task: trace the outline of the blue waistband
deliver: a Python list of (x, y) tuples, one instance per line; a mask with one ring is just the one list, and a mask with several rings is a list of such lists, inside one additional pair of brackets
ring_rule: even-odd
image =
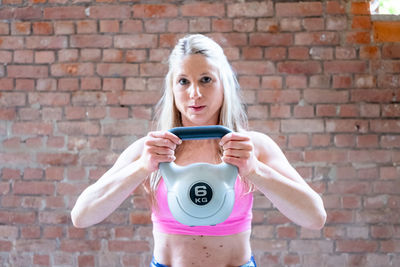
[[(245, 264), (238, 267), (255, 267), (257, 266), (255, 260), (253, 256), (251, 256), (251, 259)], [(158, 263), (154, 258), (154, 256), (151, 263), (150, 262), (150, 267), (169, 267), (169, 266), (162, 264)]]

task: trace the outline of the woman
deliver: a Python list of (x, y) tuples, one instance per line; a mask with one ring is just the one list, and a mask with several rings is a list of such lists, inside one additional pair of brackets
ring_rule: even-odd
[[(112, 168), (105, 173), (97, 182), (87, 188), (79, 197), (71, 213), (73, 222), (76, 227), (87, 227), (100, 222), (113, 212), (130, 194), (138, 185), (147, 184), (152, 201), (152, 213), (154, 244), (154, 257), (150, 266), (171, 266), (175, 267), (198, 266), (256, 266), (251, 252), (250, 241), (252, 210), (252, 191), (259, 190), (285, 215), (294, 222), (304, 227), (315, 229), (321, 229), (325, 223), (326, 215), (320, 195), (313, 191), (289, 163), (275, 142), (265, 134), (246, 130), (246, 117), (240, 100), (238, 83), (221, 47), (209, 38), (202, 35), (192, 35), (181, 39), (171, 53), (169, 60), (169, 71), (165, 80), (165, 90), (159, 106), (158, 129), (130, 145), (120, 156)], [(219, 163), (223, 161), (238, 167), (239, 174), (235, 185), (236, 199), (232, 213), (226, 221), (215, 226), (199, 226), (191, 227), (180, 224), (173, 219), (166, 203), (166, 188), (158, 170), (159, 163), (174, 161), (179, 165), (186, 165), (196, 162)], [(219, 140), (204, 140), (182, 141), (167, 129), (180, 126), (199, 126), (202, 125), (224, 125), (234, 131)]]

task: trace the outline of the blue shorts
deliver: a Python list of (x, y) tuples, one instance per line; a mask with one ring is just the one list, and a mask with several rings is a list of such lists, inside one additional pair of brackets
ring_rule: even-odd
[[(255, 267), (257, 266), (255, 260), (253, 256), (251, 256), (251, 259), (245, 264), (238, 267)], [(161, 264), (157, 262), (154, 258), (154, 256), (151, 263), (150, 262), (150, 267), (168, 267), (167, 265)]]

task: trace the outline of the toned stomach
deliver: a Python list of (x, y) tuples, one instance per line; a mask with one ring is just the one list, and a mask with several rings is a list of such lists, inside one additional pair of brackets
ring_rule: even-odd
[(176, 235), (157, 232), (153, 230), (154, 242), (154, 256), (157, 261), (162, 264), (174, 267), (200, 267), (209, 266), (230, 267), (242, 265), (249, 261), (251, 255), (250, 238), (251, 230), (237, 234), (226, 236), (202, 236)]

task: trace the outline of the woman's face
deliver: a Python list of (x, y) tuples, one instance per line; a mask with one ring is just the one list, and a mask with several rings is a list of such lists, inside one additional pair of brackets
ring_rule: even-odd
[(176, 66), (173, 75), (173, 91), (175, 103), (177, 108), (181, 114), (182, 122), (183, 126), (189, 126), (212, 125), (218, 124), (220, 111), (223, 103), (224, 95), (223, 86), (218, 73), (218, 69), (208, 61), (204, 55), (197, 54), (185, 56), (178, 66)]

